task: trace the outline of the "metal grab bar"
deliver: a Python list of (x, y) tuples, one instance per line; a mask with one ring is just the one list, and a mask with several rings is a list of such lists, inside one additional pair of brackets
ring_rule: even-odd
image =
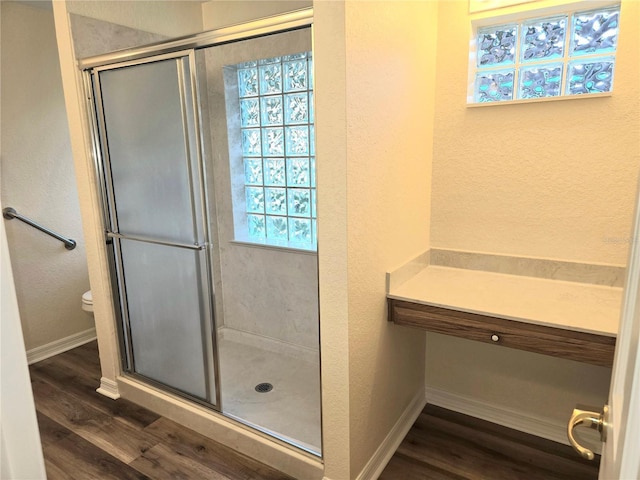
[(67, 250), (73, 250), (76, 246), (76, 241), (72, 239), (63, 236), (37, 223), (32, 220), (17, 213), (15, 209), (10, 207), (7, 207), (2, 210), (4, 219), (11, 219), (15, 218), (47, 234), (59, 240), (64, 243)]

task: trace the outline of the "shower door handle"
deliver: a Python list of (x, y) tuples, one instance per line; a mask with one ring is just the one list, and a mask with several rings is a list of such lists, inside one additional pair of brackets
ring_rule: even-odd
[(173, 242), (165, 241), (151, 238), (136, 236), (126, 235), (118, 234), (120, 233), (107, 232), (107, 238), (113, 238), (129, 240), (142, 242), (174, 247), (189, 249), (194, 250), (204, 250), (208, 247), (208, 243), (202, 243), (186, 244), (177, 242)]

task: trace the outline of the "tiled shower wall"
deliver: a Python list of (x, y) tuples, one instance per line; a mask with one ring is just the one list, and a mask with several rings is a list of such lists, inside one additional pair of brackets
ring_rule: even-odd
[(71, 13), (70, 17), (74, 47), (76, 58), (80, 59), (92, 56), (147, 44), (165, 39), (163, 35), (147, 32), (104, 21)]

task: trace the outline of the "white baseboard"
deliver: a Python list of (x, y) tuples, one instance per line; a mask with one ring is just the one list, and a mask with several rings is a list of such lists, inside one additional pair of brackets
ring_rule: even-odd
[(96, 339), (96, 331), (94, 327), (89, 329), (35, 348), (31, 349), (27, 352), (27, 361), (29, 365), (33, 364), (85, 344)]
[(566, 433), (566, 425), (552, 423), (549, 420), (528, 415), (512, 410), (479, 401), (473, 398), (455, 394), (433, 388), (426, 387), (426, 395), (427, 403), (433, 405), (477, 418), (560, 443), (569, 445)]
[(119, 390), (117, 382), (106, 377), (101, 377), (100, 387), (95, 391), (111, 399), (116, 400), (121, 397)]
[(426, 403), (424, 395), (420, 390), (415, 396), (388, 434), (357, 477), (357, 480), (376, 480), (380, 475), (422, 411)]

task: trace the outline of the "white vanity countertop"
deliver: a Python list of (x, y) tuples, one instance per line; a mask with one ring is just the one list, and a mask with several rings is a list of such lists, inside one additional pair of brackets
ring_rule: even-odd
[(623, 288), (540, 278), (430, 265), (399, 285), (391, 288), (388, 294), (390, 298), (512, 320), (613, 337), (617, 336)]

